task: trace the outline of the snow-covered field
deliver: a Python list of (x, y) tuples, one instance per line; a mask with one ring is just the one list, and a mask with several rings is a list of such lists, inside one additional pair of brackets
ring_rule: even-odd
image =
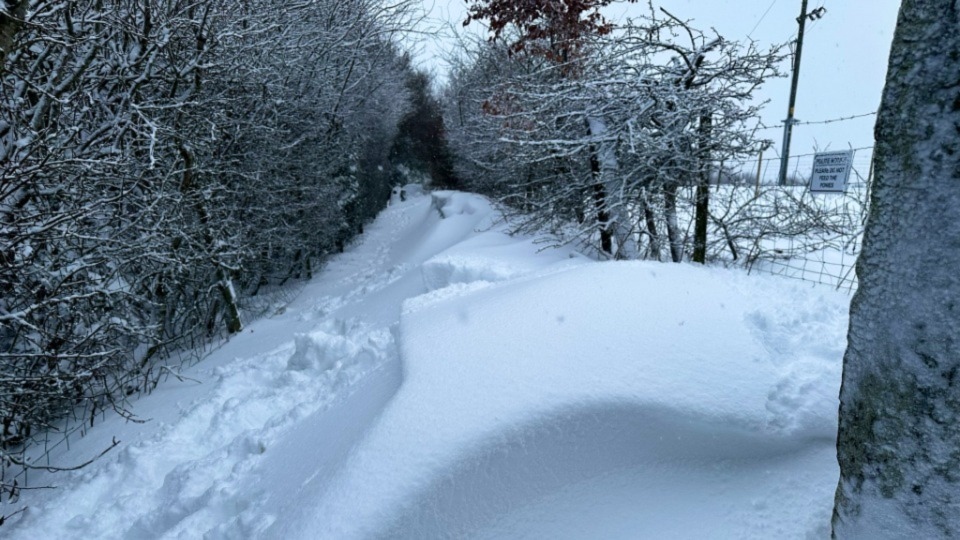
[(568, 250), (543, 250), (528, 238), (507, 237), (487, 201), (475, 195), (441, 192), (392, 204), (349, 251), (337, 258), (290, 304), (252, 325), (205, 360), (135, 404), (143, 425), (109, 417), (72, 444), (70, 457), (54, 455), (54, 464), (83, 461), (119, 438), (120, 446), (80, 472), (47, 476), (32, 471), (30, 485), (56, 484), (59, 489), (27, 491), (2, 514), (26, 504), (27, 510), (0, 528), (0, 536), (11, 538), (511, 538), (826, 538), (837, 475), (834, 444), (838, 391), (849, 295), (802, 282), (723, 269), (653, 263), (597, 263)]

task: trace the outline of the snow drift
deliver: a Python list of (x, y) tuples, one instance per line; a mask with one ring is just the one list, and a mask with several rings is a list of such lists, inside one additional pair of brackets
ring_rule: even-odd
[[(308, 505), (318, 510), (276, 525), (281, 534), (336, 538), (516, 537), (520, 533), (543, 537), (716, 537), (718, 529), (731, 538), (823, 533), (827, 524), (837, 470), (832, 452), (844, 321), (843, 299), (773, 278), (758, 278), (731, 271), (645, 263), (582, 264), (543, 274), (552, 262), (530, 276), (472, 289), (427, 304), (413, 299), (400, 322), (404, 383), (333, 484)], [(532, 273), (523, 265), (511, 267), (514, 246), (505, 242), (503, 258), (496, 258), (492, 247), (473, 268), (460, 257), (460, 281), (489, 279), (491, 259), (522, 276)], [(612, 492), (624, 498), (613, 504)]]
[[(144, 400), (151, 410), (163, 411), (165, 423), (126, 429), (124, 448), (74, 476), (58, 492), (25, 495), (31, 510), (8, 527), (13, 537), (186, 538), (811, 538), (827, 536), (837, 472), (834, 449), (838, 385), (849, 297), (804, 283), (720, 269), (653, 263), (595, 263), (567, 249), (545, 250), (531, 239), (508, 236), (490, 204), (480, 196), (443, 192), (395, 203), (281, 315), (257, 323), (188, 375), (204, 382), (181, 394), (175, 385)], [(103, 423), (92, 434), (107, 440), (118, 424)]]

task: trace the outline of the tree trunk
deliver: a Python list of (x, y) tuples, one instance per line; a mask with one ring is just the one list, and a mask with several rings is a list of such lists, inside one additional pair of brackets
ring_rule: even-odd
[(224, 302), (225, 325), (229, 334), (239, 333), (243, 328), (237, 297), (231, 280), (227, 272), (217, 258), (216, 253), (216, 242), (210, 230), (210, 218), (201, 196), (197, 193), (194, 178), (194, 159), (192, 151), (182, 143), (178, 148), (184, 163), (184, 168), (180, 188), (186, 197), (194, 200), (193, 206), (198, 216), (204, 243), (209, 255), (213, 258), (218, 289)]
[(225, 305), (225, 322), (228, 333), (232, 334), (239, 333), (243, 328), (243, 326), (236, 293), (231, 280), (222, 266), (218, 266), (217, 270), (218, 288)]
[(682, 262), (683, 256), (683, 240), (678, 221), (676, 201), (678, 185), (672, 182), (663, 187), (663, 192), (667, 233), (671, 256), (672, 261), (676, 263)]
[(840, 400), (840, 420), (837, 448), (841, 474), (835, 501), (833, 532), (834, 538), (960, 538), (960, 4), (955, 0), (904, 0), (900, 10), (876, 132), (876, 174), (863, 250), (857, 266), (859, 288), (852, 302)]
[(709, 207), (709, 161), (710, 157), (708, 149), (712, 127), (712, 119), (710, 115), (702, 115), (698, 131), (700, 142), (698, 150), (700, 164), (697, 181), (695, 208), (694, 244), (692, 258), (694, 262), (704, 264), (706, 260)]
[(656, 217), (645, 192), (640, 199), (640, 204), (642, 205), (645, 224), (650, 241), (649, 251), (648, 252), (650, 257), (657, 261), (660, 261), (661, 253), (661, 241), (656, 222)]
[[(613, 222), (609, 206), (609, 195), (605, 182), (608, 176), (614, 173), (614, 165), (610, 163), (612, 156), (605, 154), (601, 157), (601, 152), (605, 151), (598, 143), (589, 145), (589, 160), (591, 173), (594, 184), (594, 199), (600, 233), (601, 250), (609, 255), (613, 255), (613, 229), (617, 224)], [(602, 120), (594, 118), (587, 118), (587, 128), (589, 136), (600, 136), (604, 134), (606, 127)]]
[(594, 181), (593, 187), (594, 191), (593, 195), (600, 235), (601, 251), (609, 255), (613, 254), (612, 236), (610, 220), (610, 214), (607, 207), (608, 207), (606, 190), (601, 177), (601, 168), (595, 147), (591, 144), (590, 149), (590, 165), (591, 171)]

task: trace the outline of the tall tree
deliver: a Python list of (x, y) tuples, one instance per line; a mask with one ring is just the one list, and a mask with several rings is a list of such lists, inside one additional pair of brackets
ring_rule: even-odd
[[(508, 50), (511, 54), (521, 51), (540, 56), (557, 65), (561, 79), (575, 79), (582, 73), (587, 49), (592, 38), (609, 34), (615, 27), (600, 14), (600, 9), (610, 4), (615, 0), (471, 0), (470, 15), (464, 24), (468, 24), (474, 19), (488, 19), (493, 41), (502, 37), (504, 30), (511, 29), (515, 32)], [(591, 185), (589, 198), (593, 200), (600, 243), (600, 251), (609, 256), (614, 256), (614, 241), (615, 231), (622, 221), (610, 204), (609, 193), (616, 190), (617, 167), (615, 155), (606, 139), (607, 123), (601, 116), (590, 114), (585, 119), (579, 130), (585, 129), (591, 140), (589, 146), (589, 166)]]
[(841, 391), (838, 454), (841, 472), (833, 520), (834, 538), (960, 538), (960, 65), (960, 4), (954, 0), (904, 0), (901, 6), (876, 131), (876, 176), (863, 252), (856, 268), (860, 284), (851, 306), (849, 334)]
[(435, 98), (431, 89), (431, 78), (428, 73), (413, 69), (409, 64), (409, 55), (403, 59), (407, 73), (405, 85), (410, 95), (412, 107), (399, 124), (399, 132), (393, 143), (390, 153), (391, 162), (402, 164), (428, 174), (434, 187), (453, 189), (457, 187), (459, 182), (454, 176), (452, 158), (447, 143), (443, 116), (440, 102)]

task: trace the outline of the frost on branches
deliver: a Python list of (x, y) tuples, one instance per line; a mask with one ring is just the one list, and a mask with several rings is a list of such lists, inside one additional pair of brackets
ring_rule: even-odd
[(75, 1), (65, 2), (9, 2), (0, 17), (0, 433), (1, 493), (12, 488), (22, 469), (24, 452), (37, 437), (56, 437), (94, 422), (105, 408), (127, 412), (126, 396), (151, 390), (160, 376), (178, 369), (180, 354), (243, 328), (243, 316), (256, 315), (263, 291), (311, 275), (315, 267), (352, 237), (387, 201), (391, 187), (389, 149), (409, 105), (403, 81), (409, 72), (396, 41), (415, 6), (407, 1), (393, 5), (388, 15), (375, 0), (344, 0), (283, 4), (271, 0), (168, 2), (160, 0)]
[[(509, 208), (516, 210), (525, 230), (550, 230), (556, 242), (585, 242), (605, 257), (683, 260), (690, 254), (700, 263), (720, 250), (731, 250), (734, 260), (744, 254), (738, 225), (724, 222), (710, 209), (708, 184), (723, 174), (720, 164), (745, 158), (767, 143), (756, 136), (758, 105), (752, 104), (753, 92), (769, 78), (777, 75), (782, 49), (760, 50), (753, 44), (741, 44), (701, 31), (666, 10), (654, 11), (617, 29), (596, 15), (601, 3), (505, 2), (477, 2), (470, 17), (489, 19), (494, 42), (475, 44), (471, 56), (453, 70), (447, 96), (447, 124), (453, 149), (461, 157), (458, 174), (473, 189), (496, 196)], [(696, 213), (696, 231), (692, 240), (681, 227), (681, 214)]]

